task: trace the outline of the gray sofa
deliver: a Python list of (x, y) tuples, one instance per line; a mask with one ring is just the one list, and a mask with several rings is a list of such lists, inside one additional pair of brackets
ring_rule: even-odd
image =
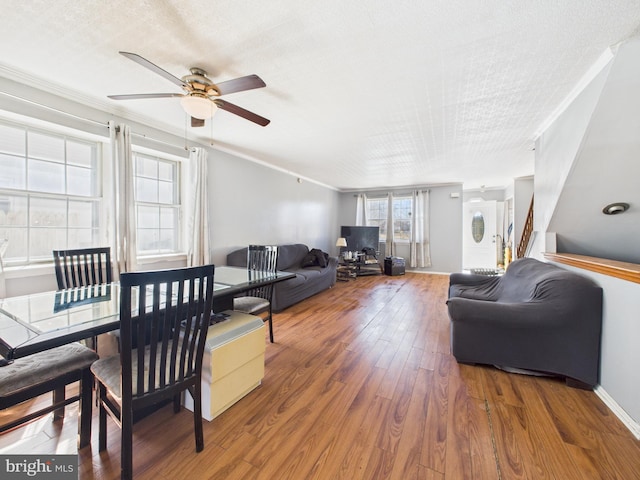
[[(273, 311), (278, 312), (296, 303), (331, 287), (335, 284), (338, 261), (336, 257), (329, 257), (327, 266), (323, 268), (319, 266), (302, 267), (302, 263), (309, 252), (309, 248), (303, 244), (278, 245), (278, 252), (277, 269), (297, 274), (295, 278), (274, 284), (272, 303)], [(247, 257), (247, 247), (232, 252), (227, 255), (227, 265), (234, 266), (246, 267)]]
[(559, 267), (530, 258), (522, 258), (513, 262), (502, 277), (489, 277), (480, 275), (456, 273), (450, 275), (449, 297), (447, 303), (451, 324), (451, 342), (453, 355), (461, 363), (476, 363), (536, 371), (565, 377), (568, 385), (589, 389), (598, 383), (602, 314), (602, 289), (590, 279)]

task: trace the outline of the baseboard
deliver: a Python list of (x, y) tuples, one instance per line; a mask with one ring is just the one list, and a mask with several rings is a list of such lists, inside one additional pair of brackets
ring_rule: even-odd
[(623, 423), (632, 433), (638, 441), (640, 439), (640, 424), (636, 422), (633, 418), (629, 416), (626, 412), (604, 389), (600, 384), (593, 390), (596, 394), (605, 404)]
[(409, 268), (411, 267), (407, 267), (406, 272), (407, 273), (428, 274), (445, 275), (449, 276), (451, 272), (426, 271), (428, 270), (413, 270)]

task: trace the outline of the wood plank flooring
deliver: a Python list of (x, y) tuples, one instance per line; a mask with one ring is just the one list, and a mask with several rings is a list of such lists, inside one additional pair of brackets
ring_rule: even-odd
[[(266, 372), (263, 384), (214, 421), (205, 423), (205, 451), (195, 454), (191, 412), (184, 410), (174, 416), (170, 405), (138, 423), (134, 430), (134, 471), (136, 479), (172, 480), (177, 479), (349, 479), (450, 480), (473, 479), (621, 479), (640, 479), (640, 443), (592, 392), (573, 389), (554, 379), (509, 374), (490, 367), (459, 365), (450, 354), (448, 317), (445, 304), (448, 276), (410, 273), (400, 277), (374, 276), (338, 283), (335, 287), (274, 316), (276, 344), (267, 343)], [(0, 453), (75, 453), (77, 407), (68, 407), (65, 422), (53, 424), (49, 416), (0, 437)], [(80, 451), (80, 479), (119, 479), (119, 429), (110, 423), (107, 452), (97, 452), (97, 416), (94, 412), (92, 445)]]

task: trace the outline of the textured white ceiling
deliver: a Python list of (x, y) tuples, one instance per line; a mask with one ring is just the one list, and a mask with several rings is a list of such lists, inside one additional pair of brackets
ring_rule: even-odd
[(232, 94), (224, 98), (272, 120), (265, 129), (221, 110), (207, 127), (189, 130), (188, 135), (260, 160), (316, 181), (342, 189), (369, 188), (463, 182), (465, 188), (505, 186), (515, 177), (533, 174), (533, 140), (539, 128), (607, 48), (640, 32), (640, 0), (441, 0), (322, 0), (219, 0), (215, 1), (167, 0), (124, 1), (48, 0), (18, 2), (0, 0), (0, 74), (26, 79), (64, 95), (75, 94), (82, 102), (183, 135), (186, 120), (177, 98), (117, 102), (106, 99), (108, 94), (180, 92), (178, 87), (118, 54), (120, 50), (135, 52), (180, 78), (192, 66), (203, 67), (216, 82), (254, 73), (266, 80), (267, 88)]

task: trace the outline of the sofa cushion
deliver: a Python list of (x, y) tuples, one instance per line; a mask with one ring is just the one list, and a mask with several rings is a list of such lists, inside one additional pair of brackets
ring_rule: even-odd
[(246, 248), (239, 249), (232, 252), (227, 255), (227, 265), (234, 266), (243, 267), (247, 267), (247, 260), (248, 248), (244, 247)]
[(290, 244), (288, 245), (282, 245), (278, 246), (278, 252), (277, 269), (284, 271), (293, 270), (300, 268), (303, 258), (310, 252), (307, 246), (303, 244)]

